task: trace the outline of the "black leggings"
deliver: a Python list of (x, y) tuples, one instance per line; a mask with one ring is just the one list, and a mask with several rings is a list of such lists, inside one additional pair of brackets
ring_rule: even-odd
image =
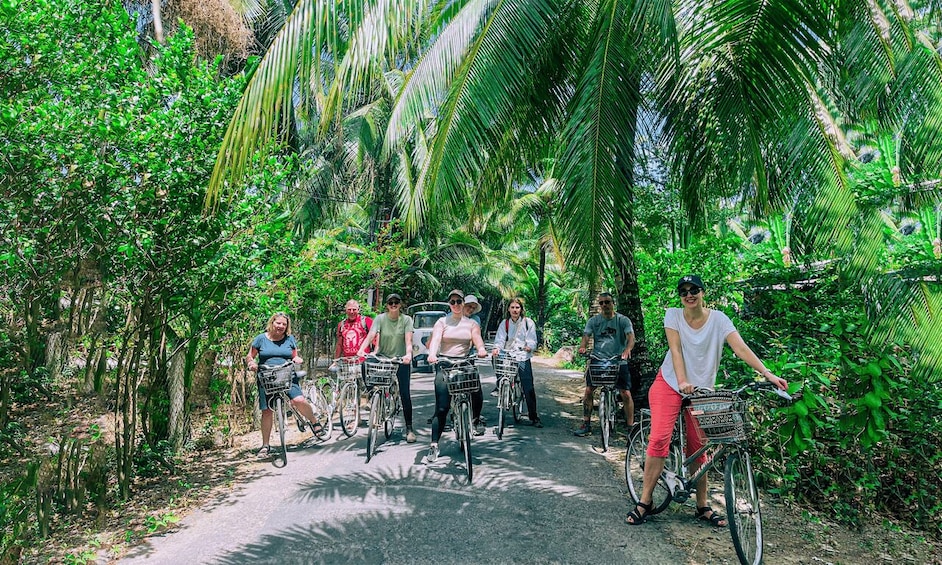
[(411, 375), (411, 364), (407, 363), (400, 363), (397, 372), (397, 377), (399, 388), (399, 392), (402, 405), (404, 422), (407, 428), (411, 428), (412, 424), (413, 410), (410, 387)]
[[(431, 442), (438, 442), (442, 434), (444, 427), (446, 418), (450, 408), (451, 399), (444, 376), (440, 369), (436, 368), (436, 374), (434, 382), (435, 390), (435, 413), (432, 420), (431, 437)], [(470, 394), (471, 400), (472, 417), (475, 421), (479, 418), (483, 405), (483, 393), (480, 389)]]
[(528, 417), (532, 422), (538, 418), (536, 403), (536, 398), (532, 368), (530, 360), (520, 361), (518, 368), (518, 372), (528, 410)]

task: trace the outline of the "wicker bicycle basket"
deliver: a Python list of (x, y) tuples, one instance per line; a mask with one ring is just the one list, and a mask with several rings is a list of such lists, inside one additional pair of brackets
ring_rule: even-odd
[(508, 378), (512, 379), (516, 376), (518, 369), (519, 361), (508, 355), (503, 355), (496, 358), (494, 364), (494, 368), (497, 379)]
[(601, 361), (592, 359), (589, 364), (589, 373), (591, 386), (595, 387), (600, 386), (613, 385), (616, 383), (619, 371), (619, 367), (620, 363), (618, 361), (610, 360)]
[(393, 377), (397, 369), (394, 362), (387, 360), (383, 360), (367, 359), (366, 363), (366, 385), (371, 386), (387, 387), (391, 386)]
[(686, 408), (697, 424), (697, 432), (702, 440), (708, 440), (714, 443), (731, 443), (744, 441), (747, 436), (746, 402), (730, 391), (715, 391), (690, 397), (690, 405)]
[(273, 367), (261, 366), (258, 371), (257, 376), (258, 380), (267, 396), (275, 395), (290, 389), (294, 372), (294, 367), (291, 363), (278, 367)]
[(479, 373), (475, 365), (470, 363), (456, 366), (443, 371), (447, 385), (449, 394), (469, 393), (479, 390), (481, 385)]

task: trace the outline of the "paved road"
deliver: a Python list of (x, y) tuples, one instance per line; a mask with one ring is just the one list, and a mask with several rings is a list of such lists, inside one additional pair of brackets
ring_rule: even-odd
[[(491, 426), (483, 437), (473, 438), (474, 484), (467, 484), (461, 452), (451, 433), (443, 435), (442, 454), (434, 465), (424, 464), (430, 433), (426, 421), (433, 411), (432, 378), (426, 375), (413, 375), (413, 390), (419, 442), (407, 445), (398, 429), (368, 464), (365, 460), (365, 429), (349, 440), (335, 430), (333, 439), (323, 444), (291, 450), (287, 467), (277, 468), (269, 462), (258, 462), (253, 476), (186, 517), (176, 531), (133, 548), (122, 564), (366, 563), (677, 563), (685, 560), (683, 553), (665, 542), (655, 523), (632, 529), (623, 522), (627, 508), (624, 483), (616, 467), (593, 449), (594, 439), (573, 437), (575, 398), (554, 396), (565, 380), (581, 377), (573, 372), (535, 367), (541, 412), (546, 427), (538, 430), (523, 423), (506, 431), (503, 440), (498, 440)], [(493, 387), (493, 373), (484, 371), (485, 402), (484, 415), (492, 425), (497, 420), (494, 402), (486, 393)]]

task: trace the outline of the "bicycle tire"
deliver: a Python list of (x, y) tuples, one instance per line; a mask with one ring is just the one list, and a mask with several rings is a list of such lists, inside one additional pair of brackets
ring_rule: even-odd
[(377, 440), (377, 436), (380, 423), (382, 404), (381, 392), (375, 392), (371, 395), (370, 406), (368, 421), (367, 449), (366, 452), (366, 463), (370, 461), (375, 451)]
[(359, 404), (360, 400), (355, 383), (345, 383), (341, 388), (338, 403), (340, 411), (340, 421), (343, 432), (347, 437), (351, 437), (355, 435), (359, 426), (360, 416), (360, 408)]
[[(646, 424), (634, 429), (628, 439), (625, 463), (625, 479), (631, 498), (635, 504), (640, 502), (643, 486), (643, 477), (646, 460), (646, 451), (650, 429)], [(662, 477), (659, 477), (652, 494), (652, 508), (648, 513), (652, 515), (662, 512), (670, 505), (672, 498), (667, 484)]]
[(514, 422), (519, 423), (523, 413), (524, 398), (521, 383), (518, 381), (512, 385), (511, 389), (512, 409)]
[(473, 465), (471, 447), (471, 435), (470, 431), (471, 415), (471, 410), (470, 403), (463, 401), (459, 407), (461, 414), (459, 418), (462, 430), (461, 448), (466, 462), (466, 473), (468, 478), (469, 484), (473, 481)]
[(610, 429), (609, 412), (611, 409), (607, 392), (602, 391), (599, 397), (598, 417), (599, 417), (602, 439), (602, 450), (606, 452), (608, 451), (611, 430)]
[(763, 546), (762, 527), (758, 491), (756, 486), (748, 452), (741, 450), (737, 450), (727, 456), (724, 474), (727, 520), (732, 539), (738, 558), (743, 565), (759, 565), (762, 560)]
[(274, 409), (279, 429), (279, 433), (282, 455), (283, 462), (287, 464), (287, 454), (285, 434), (286, 434), (286, 418), (284, 402), (280, 394), (275, 399), (275, 405)]
[(384, 435), (387, 440), (391, 437), (394, 427), (397, 412), (395, 408), (398, 400), (391, 394), (384, 399), (383, 412)]
[(506, 379), (502, 379), (499, 385), (498, 399), (500, 399), (499, 406), (497, 430), (497, 435), (498, 439), (502, 439), (504, 430), (506, 423), (506, 414), (510, 407), (510, 394), (509, 385)]

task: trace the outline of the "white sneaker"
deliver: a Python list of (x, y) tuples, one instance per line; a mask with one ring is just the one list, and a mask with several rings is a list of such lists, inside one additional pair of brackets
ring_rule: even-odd
[(437, 460), (439, 453), (439, 447), (437, 443), (431, 443), (427, 456), (427, 463), (433, 463)]
[(416, 441), (416, 435), (414, 431), (410, 426), (407, 430), (406, 439), (407, 443), (415, 443)]

